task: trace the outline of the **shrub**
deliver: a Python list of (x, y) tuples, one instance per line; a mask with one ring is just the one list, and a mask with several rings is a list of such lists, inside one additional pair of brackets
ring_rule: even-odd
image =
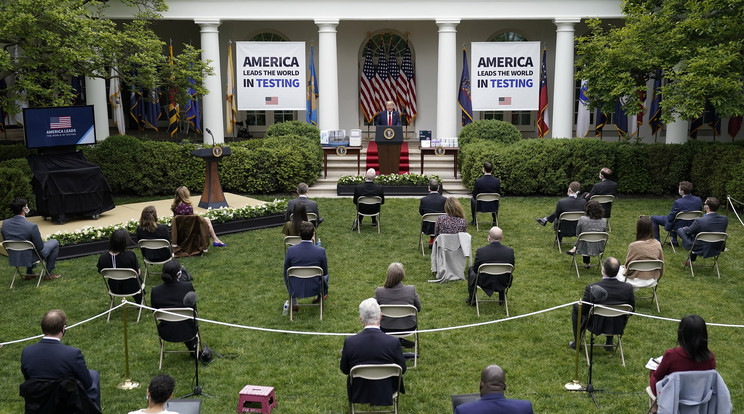
[(31, 182), (31, 175), (26, 173), (23, 169), (9, 166), (0, 166), (0, 217), (7, 218), (12, 217), (12, 213), (10, 206), (12, 200), (19, 197), (24, 198), (28, 201), (29, 207), (33, 211), (36, 205)]
[(36, 153), (36, 151), (27, 149), (24, 144), (16, 144), (12, 145), (4, 145), (0, 146), (0, 161), (4, 161), (14, 159), (22, 159), (32, 154)]
[(140, 165), (145, 161), (145, 155), (143, 141), (131, 136), (111, 136), (85, 152), (89, 161), (99, 166), (107, 180), (113, 192), (121, 194), (137, 194), (137, 184), (143, 181), (148, 173), (161, 174), (161, 171), (148, 171)]
[(266, 138), (277, 136), (302, 136), (313, 142), (320, 143), (320, 132), (317, 127), (309, 124), (298, 121), (288, 121), (286, 122), (278, 123), (269, 127), (265, 135)]
[(511, 124), (503, 121), (495, 120), (480, 120), (465, 126), (461, 131), (458, 137), (458, 144), (461, 148), (477, 140), (486, 140), (499, 142), (509, 144), (517, 142), (521, 140), (521, 133)]
[(14, 168), (22, 170), (24, 175), (28, 176), (30, 180), (33, 175), (32, 171), (28, 163), (27, 159), (23, 158), (18, 158), (14, 159), (10, 159), (0, 162), (0, 167)]

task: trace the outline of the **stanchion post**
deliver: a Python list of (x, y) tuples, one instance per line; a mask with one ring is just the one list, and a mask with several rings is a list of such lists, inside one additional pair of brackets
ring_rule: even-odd
[(575, 338), (574, 337), (576, 347), (575, 360), (575, 370), (574, 379), (570, 382), (565, 384), (564, 388), (569, 391), (581, 391), (585, 389), (580, 383), (578, 377), (578, 371), (580, 348), (579, 339), (581, 336), (581, 331), (582, 305), (582, 301), (578, 301), (578, 313), (576, 329), (577, 334)]
[(129, 368), (128, 338), (127, 325), (127, 311), (126, 300), (124, 299), (122, 300), (123, 318), (123, 329), (125, 360), (125, 381), (116, 386), (121, 389), (128, 390), (132, 389), (139, 388), (140, 384), (131, 380)]

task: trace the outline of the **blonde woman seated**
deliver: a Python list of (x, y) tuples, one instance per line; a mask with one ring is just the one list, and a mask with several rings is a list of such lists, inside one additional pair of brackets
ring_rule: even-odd
[(444, 208), (444, 212), (447, 214), (438, 216), (435, 225), (435, 238), (440, 234), (456, 234), (460, 232), (467, 232), (467, 222), (464, 215), (464, 211), (458, 199), (454, 197), (450, 197), (445, 201)]
[[(390, 264), (387, 270), (387, 276), (383, 287), (376, 288), (374, 297), (379, 305), (412, 305), (416, 307), (417, 311), (421, 311), (422, 307), (421, 302), (414, 286), (402, 284), (405, 274), (404, 268), (401, 263), (395, 262)], [(390, 318), (382, 315), (380, 329), (384, 332), (404, 332), (416, 330), (417, 326), (417, 321), (415, 317), (411, 316), (400, 318)], [(405, 347), (412, 347), (414, 344), (410, 341), (401, 339), (401, 345)]]
[[(145, 239), (164, 239), (171, 242), (171, 231), (166, 225), (158, 223), (157, 211), (155, 207), (151, 205), (145, 207), (142, 211), (139, 223), (136, 229), (135, 234), (137, 241)], [(171, 257), (171, 251), (167, 248), (157, 249), (158, 250), (142, 249), (142, 255), (147, 259), (154, 262), (159, 262), (167, 260)]]
[(629, 262), (637, 260), (664, 260), (662, 247), (659, 241), (654, 238), (652, 219), (648, 216), (640, 216), (637, 222), (636, 229), (636, 241), (632, 242), (628, 247), (628, 251), (624, 266), (621, 266), (618, 276), (618, 280), (624, 281), (638, 288), (651, 286), (660, 276), (660, 270), (646, 271), (626, 271), (625, 267)]
[[(604, 217), (604, 209), (601, 204), (592, 200), (587, 202), (584, 209), (586, 214), (579, 218), (576, 229), (576, 234), (579, 235), (584, 232), (605, 232), (607, 227), (607, 221)], [(583, 262), (586, 268), (590, 268), (590, 256), (597, 256), (604, 247), (601, 242), (593, 242), (579, 241), (575, 247), (565, 253), (571, 255), (578, 254), (583, 255)]]
[[(194, 213), (192, 204), (190, 200), (190, 193), (187, 187), (183, 186), (179, 186), (176, 191), (174, 200), (171, 206), (174, 216), (179, 215), (193, 215)], [(220, 240), (215, 233), (211, 222), (208, 218), (202, 217), (207, 224), (211, 237), (213, 240), (213, 246), (218, 247), (228, 246)]]

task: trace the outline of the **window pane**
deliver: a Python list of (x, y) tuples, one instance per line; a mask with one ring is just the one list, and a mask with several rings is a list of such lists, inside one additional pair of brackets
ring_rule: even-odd
[(245, 123), (249, 126), (266, 126), (266, 116), (264, 111), (246, 111), (246, 118)]

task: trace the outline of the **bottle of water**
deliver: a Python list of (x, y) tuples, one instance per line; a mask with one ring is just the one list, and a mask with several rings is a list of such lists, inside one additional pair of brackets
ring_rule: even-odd
[(282, 315), (287, 315), (289, 310), (289, 300), (285, 301), (283, 306)]
[(316, 245), (319, 246), (321, 246), (321, 241), (318, 237)]

